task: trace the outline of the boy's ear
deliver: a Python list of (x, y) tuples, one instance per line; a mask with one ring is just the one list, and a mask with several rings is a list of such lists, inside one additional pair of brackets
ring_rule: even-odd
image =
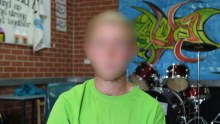
[(137, 45), (136, 43), (135, 46), (135, 51), (134, 49), (135, 53), (135, 57), (137, 55), (140, 49)]
[(87, 54), (89, 49), (89, 45), (88, 41), (85, 41), (84, 44), (83, 48), (85, 53)]
[(132, 59), (137, 55), (139, 51), (139, 47), (135, 44), (136, 45), (132, 46), (133, 50), (132, 48), (132, 55), (130, 56), (132, 56), (131, 60)]
[(84, 42), (84, 44), (83, 48), (86, 55), (87, 59), (89, 59), (89, 44), (86, 40), (86, 42)]
[(139, 48), (135, 43), (134, 47), (133, 45), (131, 51), (133, 52), (130, 52), (129, 59), (129, 61), (131, 61), (137, 56), (139, 49)]
[(87, 55), (87, 46), (88, 48), (87, 44), (89, 43), (85, 42), (84, 41), (83, 48), (84, 51)]

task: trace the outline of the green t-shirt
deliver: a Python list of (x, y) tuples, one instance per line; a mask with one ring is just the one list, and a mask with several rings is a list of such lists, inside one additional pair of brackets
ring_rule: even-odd
[(97, 90), (94, 84), (94, 78), (86, 81), (82, 84), (76, 86), (60, 95), (53, 108), (48, 119), (47, 124), (165, 124), (165, 118), (164, 113), (161, 106), (159, 102), (141, 90), (136, 86), (128, 93), (123, 95), (115, 96), (109, 96), (103, 94)]

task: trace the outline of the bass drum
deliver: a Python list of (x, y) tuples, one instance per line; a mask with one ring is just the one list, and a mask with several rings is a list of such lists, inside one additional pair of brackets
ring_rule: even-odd
[(157, 92), (153, 91), (146, 91), (146, 93), (147, 93), (151, 96), (158, 100), (161, 104), (163, 108), (166, 118), (166, 124), (176, 124), (176, 120), (175, 117), (176, 119), (175, 115), (176, 117), (174, 110), (172, 109), (172, 105), (170, 104), (166, 98), (167, 97), (165, 97), (161, 94)]
[(166, 124), (186, 124), (185, 111), (185, 107), (183, 102), (179, 95), (173, 91), (170, 90), (170, 89), (158, 87), (156, 87), (155, 86), (154, 91), (146, 91), (146, 93), (147, 93), (151, 96), (158, 100), (161, 104), (166, 116)]

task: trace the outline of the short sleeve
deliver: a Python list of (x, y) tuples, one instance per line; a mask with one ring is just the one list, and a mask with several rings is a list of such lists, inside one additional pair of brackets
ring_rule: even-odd
[(54, 105), (52, 109), (48, 119), (47, 124), (70, 124), (68, 114), (68, 109), (67, 102), (63, 96), (62, 98), (62, 94), (57, 100)]
[(165, 119), (165, 114), (160, 104), (158, 104), (157, 107), (156, 113), (154, 121), (154, 124), (166, 124)]

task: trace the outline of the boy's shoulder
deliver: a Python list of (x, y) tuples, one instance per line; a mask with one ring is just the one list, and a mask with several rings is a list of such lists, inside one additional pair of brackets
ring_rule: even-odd
[(64, 92), (59, 96), (62, 97), (69, 99), (70, 97), (70, 99), (74, 97), (77, 98), (77, 97), (81, 97), (82, 94), (86, 84), (91, 82), (92, 80), (93, 79), (88, 79), (90, 80), (87, 80), (80, 84), (75, 85), (75, 86), (68, 90)]
[(139, 100), (143, 102), (148, 104), (149, 105), (158, 105), (159, 103), (156, 99), (149, 94), (145, 92), (140, 89), (138, 91), (138, 96)]

